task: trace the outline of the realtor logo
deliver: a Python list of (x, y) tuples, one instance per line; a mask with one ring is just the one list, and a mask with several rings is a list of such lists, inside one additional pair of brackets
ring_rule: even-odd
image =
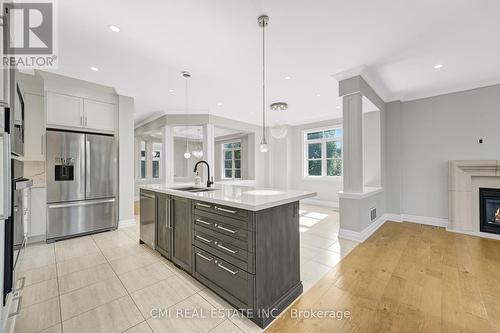
[(4, 20), (3, 24), (5, 29), (3, 48), (4, 52), (2, 62), (3, 66), (22, 68), (55, 68), (57, 57), (55, 53), (56, 49), (55, 17), (54, 2), (7, 2), (3, 4)]

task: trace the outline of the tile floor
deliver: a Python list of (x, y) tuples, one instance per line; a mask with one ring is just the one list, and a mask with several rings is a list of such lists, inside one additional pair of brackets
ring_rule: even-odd
[[(8, 319), (15, 332), (192, 332), (261, 332), (259, 328), (245, 317), (229, 316), (223, 309), (233, 309), (227, 303), (155, 252), (143, 245), (138, 245), (139, 229), (137, 225), (109, 232), (48, 244), (31, 244), (25, 251), (18, 269), (18, 287), (24, 285), (21, 290), (20, 314)], [(328, 208), (306, 205), (301, 205), (300, 218), (301, 246), (301, 277), (306, 291), (334, 266), (357, 244), (338, 239), (338, 213)], [(198, 309), (206, 311), (222, 310), (217, 318), (158, 318), (152, 317), (151, 309), (168, 309), (170, 314), (179, 309)]]

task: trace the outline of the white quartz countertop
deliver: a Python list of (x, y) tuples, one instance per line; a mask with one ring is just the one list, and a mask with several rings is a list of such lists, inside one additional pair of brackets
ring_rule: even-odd
[(289, 203), (316, 196), (315, 192), (296, 190), (277, 189), (249, 186), (245, 186), (216, 184), (212, 187), (215, 191), (199, 192), (178, 191), (179, 188), (194, 187), (193, 184), (175, 184), (150, 184), (140, 185), (139, 188), (152, 191), (218, 204), (253, 211), (257, 211)]

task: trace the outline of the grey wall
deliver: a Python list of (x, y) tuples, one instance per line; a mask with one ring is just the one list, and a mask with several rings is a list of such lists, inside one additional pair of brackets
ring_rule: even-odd
[(363, 176), (364, 186), (373, 187), (381, 187), (381, 181), (381, 123), (380, 118), (381, 114), (380, 110), (363, 114), (363, 162), (364, 166), (363, 171)]
[[(447, 188), (449, 160), (459, 160), (500, 159), (500, 85), (401, 103), (400, 115), (398, 115), (398, 104), (390, 103), (387, 122), (389, 131), (387, 165), (388, 171), (388, 199), (391, 214), (398, 208), (398, 188), (401, 187), (401, 212), (405, 214), (441, 218), (448, 218), (448, 195)], [(398, 162), (398, 135), (400, 140), (400, 158)], [(398, 169), (401, 170), (401, 181), (398, 183)], [(484, 138), (485, 144), (478, 144), (479, 138)]]

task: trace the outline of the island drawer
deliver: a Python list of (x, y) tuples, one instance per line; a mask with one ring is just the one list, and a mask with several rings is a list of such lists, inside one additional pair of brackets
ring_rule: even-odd
[(254, 254), (243, 249), (237, 247), (227, 242), (222, 241), (214, 236), (204, 232), (199, 229), (195, 229), (193, 236), (193, 245), (203, 249), (211, 253), (248, 272), (254, 273)]
[(252, 231), (247, 230), (245, 222), (237, 220), (220, 217), (216, 215), (208, 213), (200, 214), (197, 212), (194, 216), (194, 224), (199, 225), (204, 227), (221, 233), (235, 238), (246, 240), (250, 236), (248, 236)]
[(200, 211), (213, 213), (224, 216), (238, 219), (247, 221), (251, 218), (251, 214), (249, 211), (237, 208), (220, 205), (211, 203), (198, 201), (194, 201), (195, 212)]
[(249, 252), (254, 252), (254, 246), (253, 248), (254, 241), (252, 237), (253, 233), (247, 233), (248, 238), (236, 238), (232, 235), (228, 235), (220, 232), (212, 228), (208, 228), (199, 222), (199, 221), (194, 223), (193, 230), (198, 231), (205, 234), (217, 239), (228, 244), (230, 244), (235, 247), (245, 250)]
[(240, 309), (251, 308), (253, 304), (254, 276), (239, 268), (197, 247), (193, 246), (193, 261), (194, 265), (193, 274), (197, 279), (206, 285), (211, 289), (220, 295), (230, 303)]

